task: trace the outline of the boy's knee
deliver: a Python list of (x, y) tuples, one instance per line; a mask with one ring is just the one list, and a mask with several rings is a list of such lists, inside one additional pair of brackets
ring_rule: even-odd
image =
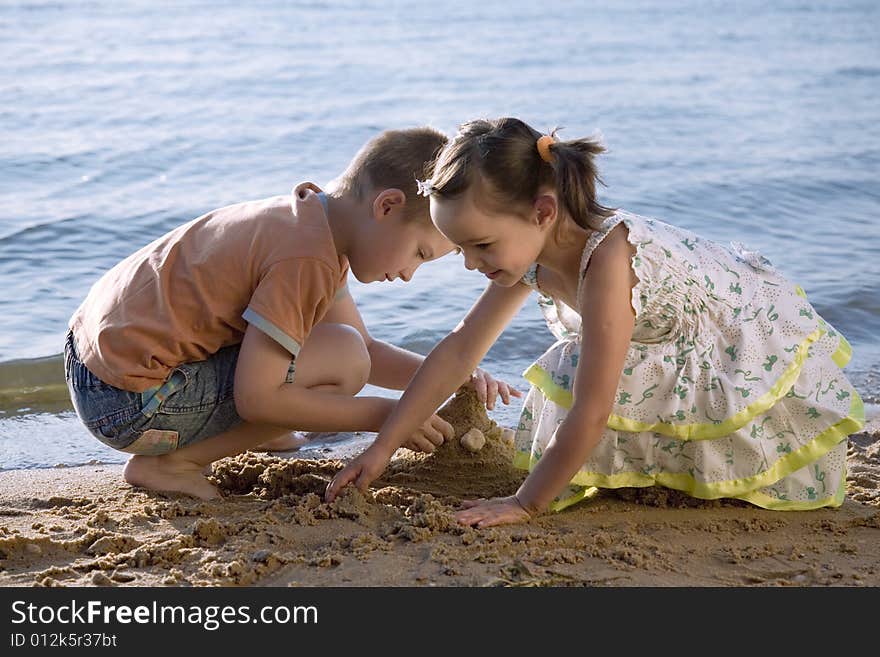
[(334, 323), (319, 323), (314, 327), (297, 358), (295, 382), (310, 387), (317, 385), (332, 384), (340, 386), (348, 394), (357, 394), (365, 385), (369, 377), (371, 362), (366, 343), (357, 329), (346, 324)]

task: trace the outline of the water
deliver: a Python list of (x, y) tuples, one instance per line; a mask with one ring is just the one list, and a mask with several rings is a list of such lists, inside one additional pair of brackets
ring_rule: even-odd
[[(124, 459), (89, 436), (70, 411), (59, 360), (67, 321), (96, 278), (130, 252), (213, 207), (283, 193), (303, 178), (325, 183), (342, 170), (359, 146), (381, 129), (428, 123), (449, 133), (464, 119), (515, 114), (540, 128), (564, 126), (563, 137), (602, 131), (610, 151), (603, 160), (603, 202), (675, 223), (714, 239), (755, 245), (808, 294), (821, 313), (850, 339), (856, 354), (847, 371), (867, 401), (877, 401), (880, 360), (880, 102), (880, 6), (872, 0), (827, 3), (800, 1), (567, 3), (552, 8), (531, 3), (285, 2), (44, 2), (0, 2), (0, 468), (28, 468)], [(423, 353), (456, 324), (485, 284), (451, 256), (422, 267), (411, 284), (350, 285), (374, 336)], [(486, 368), (526, 389), (519, 373), (552, 342), (534, 304), (528, 304), (487, 357)], [(509, 425), (517, 411), (501, 407), (492, 417)]]

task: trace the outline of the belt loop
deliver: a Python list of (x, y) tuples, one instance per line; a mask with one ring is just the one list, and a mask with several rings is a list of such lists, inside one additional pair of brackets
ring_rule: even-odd
[(186, 375), (181, 371), (175, 368), (164, 383), (153, 388), (148, 389), (142, 393), (143, 397), (149, 397), (142, 409), (142, 414), (149, 417), (155, 413), (163, 401), (179, 388), (187, 382)]

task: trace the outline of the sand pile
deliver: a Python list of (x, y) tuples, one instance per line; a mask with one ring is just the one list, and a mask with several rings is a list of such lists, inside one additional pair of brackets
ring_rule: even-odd
[[(402, 449), (397, 452), (383, 476), (372, 485), (377, 497), (385, 503), (396, 505), (409, 505), (417, 494), (429, 493), (447, 500), (505, 495), (514, 493), (526, 474), (512, 467), (513, 447), (503, 430), (488, 415), (472, 389), (463, 387), (437, 413), (454, 427), (454, 439), (445, 441), (434, 453), (428, 454)], [(215, 464), (212, 477), (225, 494), (252, 494), (263, 499), (273, 499), (287, 495), (322, 495), (328, 483), (344, 463), (333, 460), (294, 460), (250, 452)], [(462, 438), (470, 433), (482, 436), (480, 449), (462, 443)]]
[[(454, 439), (446, 441), (432, 454), (419, 453), (404, 449), (398, 451), (382, 478), (375, 483), (379, 486), (386, 485), (400, 486), (441, 496), (470, 499), (514, 494), (526, 474), (512, 466), (513, 444), (505, 437), (503, 429), (490, 419), (472, 388), (462, 388), (437, 413), (454, 427)], [(485, 437), (485, 443), (479, 450), (473, 451), (461, 443), (461, 438), (473, 429), (477, 429)]]

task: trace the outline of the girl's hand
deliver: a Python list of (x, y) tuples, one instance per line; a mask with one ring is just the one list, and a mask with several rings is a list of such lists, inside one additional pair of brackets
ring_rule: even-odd
[(344, 486), (353, 483), (361, 493), (365, 493), (372, 482), (379, 477), (387, 466), (393, 453), (389, 454), (387, 450), (373, 443), (371, 446), (335, 475), (326, 489), (324, 497), (326, 502), (332, 502)]
[(465, 525), (475, 526), (481, 528), (499, 525), (523, 522), (528, 522), (532, 516), (520, 503), (516, 495), (507, 497), (463, 501), (465, 509), (456, 513), (455, 517), (458, 522)]
[(402, 446), (417, 452), (431, 453), (446, 440), (451, 440), (454, 436), (454, 429), (451, 424), (434, 414), (415, 432), (410, 437)]
[(472, 375), (467, 385), (473, 386), (481, 403), (485, 404), (487, 409), (491, 410), (494, 409), (496, 397), (500, 395), (503, 403), (507, 406), (510, 402), (510, 397), (522, 397), (522, 393), (505, 382), (496, 380), (487, 372), (479, 368), (477, 368)]

